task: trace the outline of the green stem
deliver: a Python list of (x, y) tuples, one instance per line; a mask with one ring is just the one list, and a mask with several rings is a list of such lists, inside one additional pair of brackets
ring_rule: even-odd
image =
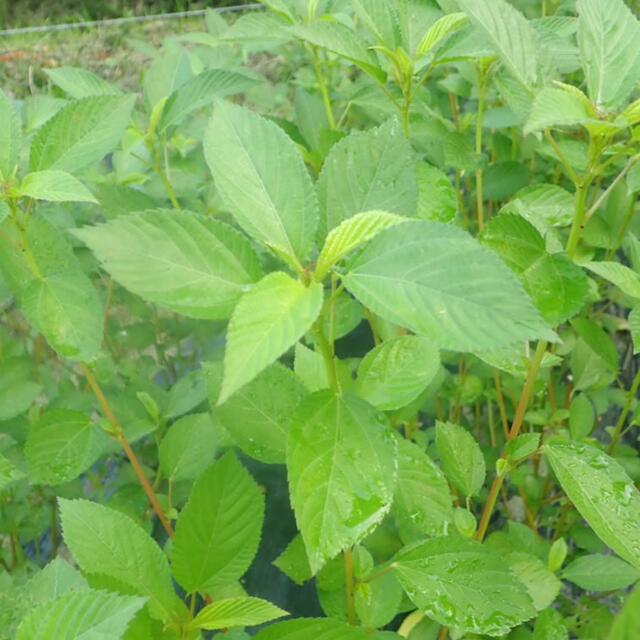
[(404, 99), (401, 111), (404, 137), (408, 140), (410, 137), (410, 113), (412, 98), (412, 80), (409, 79), (403, 93)]
[(570, 233), (566, 248), (566, 252), (570, 260), (574, 258), (585, 224), (586, 212), (586, 205), (589, 187), (593, 178), (589, 177), (583, 181), (579, 181), (576, 185), (576, 199), (574, 216)]
[(316, 326), (315, 332), (316, 341), (324, 361), (330, 387), (337, 393), (339, 393), (340, 389), (335, 358), (332, 347), (326, 339), (322, 325), (323, 316), (321, 316)]
[[(483, 149), (483, 138), (486, 89), (486, 73), (482, 63), (478, 65), (478, 108), (476, 120), (475, 143), (475, 151), (477, 156), (481, 156)], [(480, 166), (475, 172), (476, 184), (476, 207), (478, 227), (481, 232), (484, 227), (484, 204), (483, 181), (483, 170)]]
[(355, 606), (354, 576), (353, 563), (353, 556), (352, 549), (348, 549), (344, 551), (344, 567), (346, 594), (347, 618), (350, 625), (355, 625), (357, 621), (356, 617)]
[(565, 155), (549, 129), (545, 129), (545, 137), (555, 152), (558, 158), (562, 164), (567, 174), (576, 187), (580, 184), (580, 179), (576, 172), (568, 161)]
[(327, 118), (328, 123), (331, 130), (336, 130), (336, 124), (332, 106), (321, 63), (317, 47), (311, 45), (312, 61), (314, 70), (321, 95)]
[(37, 278), (41, 278), (43, 277), (36, 260), (30, 248), (26, 229), (20, 220), (18, 208), (14, 200), (9, 199), (9, 204), (12, 221), (19, 235), (21, 248), (28, 266), (33, 275)]
[(640, 388), (640, 369), (637, 373), (627, 394), (625, 404), (617, 422), (612, 438), (611, 442), (608, 447), (607, 453), (612, 456), (620, 440), (626, 420), (631, 410), (634, 401)]

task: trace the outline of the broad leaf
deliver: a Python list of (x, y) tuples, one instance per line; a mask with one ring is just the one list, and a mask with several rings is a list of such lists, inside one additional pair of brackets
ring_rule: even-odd
[(590, 262), (584, 265), (587, 269), (618, 287), (624, 294), (633, 298), (640, 299), (640, 275), (631, 269), (617, 262), (602, 261), (604, 262)]
[(77, 179), (67, 172), (56, 170), (46, 170), (30, 173), (25, 176), (18, 189), (19, 195), (41, 200), (56, 202), (98, 202), (87, 188)]
[(68, 562), (59, 557), (57, 557), (46, 565), (43, 569), (34, 575), (28, 582), (26, 586), (28, 590), (30, 598), (35, 602), (44, 602), (53, 600), (71, 591), (79, 592), (89, 588), (86, 581), (77, 570), (72, 567)]
[(130, 96), (98, 96), (72, 102), (57, 113), (38, 131), (31, 144), (30, 162), (32, 171), (54, 169), (74, 173), (101, 160), (107, 154), (117, 147), (128, 125), (135, 98)]
[(51, 602), (45, 603), (31, 610), (18, 629), (16, 640), (119, 640), (123, 638), (129, 624), (135, 615), (145, 605), (145, 598), (119, 595), (102, 591), (87, 590), (79, 593), (69, 593)]
[(324, 640), (371, 640), (371, 635), (368, 630), (350, 625), (345, 622), (341, 622), (327, 618), (320, 619), (308, 618), (301, 618), (295, 620), (277, 623), (262, 630), (255, 636), (256, 640), (308, 640), (312, 638)]
[(640, 568), (640, 494), (620, 464), (597, 448), (582, 444), (568, 444), (554, 443), (546, 447), (545, 454), (561, 486), (578, 511), (602, 541), (636, 568)]
[(175, 578), (187, 592), (209, 593), (227, 585), (241, 578), (251, 564), (259, 544), (264, 513), (264, 497), (254, 480), (231, 452), (210, 467), (195, 483), (188, 501), (178, 517), (172, 555), (172, 568)]
[(429, 536), (445, 535), (448, 525), (453, 521), (452, 497), (445, 477), (441, 470), (419, 446), (403, 438), (398, 438), (398, 477), (392, 512), (401, 538), (407, 543)]
[(606, 640), (633, 640), (640, 635), (640, 588), (636, 588), (632, 593), (627, 596), (624, 606), (615, 619)]
[(458, 210), (457, 194), (447, 174), (441, 170), (424, 162), (419, 162), (417, 166), (417, 175), (419, 192), (417, 212), (417, 217), (426, 220), (432, 220), (444, 223), (449, 223), (455, 220)]
[(288, 544), (284, 551), (274, 560), (272, 564), (282, 571), (286, 575), (295, 583), (301, 586), (307, 581), (311, 579), (313, 575), (310, 567), (303, 540), (301, 534), (296, 534), (292, 541)]
[(302, 158), (292, 140), (275, 124), (246, 109), (221, 102), (216, 107), (206, 133), (204, 143), (205, 155), (217, 187), (229, 209), (240, 225), (250, 236), (272, 248), (294, 264), (304, 263), (313, 245), (318, 223), (318, 204), (313, 185)]
[(433, 51), (443, 40), (463, 27), (467, 23), (468, 19), (464, 13), (450, 13), (437, 20), (427, 31), (418, 46), (416, 53), (418, 56), (422, 56)]
[(62, 409), (54, 409), (43, 414), (29, 430), (25, 446), (25, 455), (29, 468), (29, 478), (32, 483), (55, 485), (72, 480), (88, 469), (102, 452), (104, 441), (104, 435), (88, 416), (78, 412)]
[(559, 186), (551, 184), (539, 184), (528, 187), (517, 193), (513, 199), (502, 208), (501, 213), (515, 213), (525, 218), (538, 229), (540, 233), (545, 234), (549, 227), (560, 226), (568, 226), (572, 221), (575, 205), (575, 196)]
[(294, 417), (288, 441), (287, 464), (291, 499), (299, 529), (304, 540), (310, 565), (314, 574), (330, 559), (363, 539), (382, 519), (391, 507), (396, 477), (396, 443), (389, 432), (387, 422), (369, 404), (351, 395), (336, 396), (331, 391), (320, 391), (307, 398), (299, 405)]
[(466, 497), (476, 495), (481, 489), (485, 479), (486, 470), (483, 454), (478, 444), (471, 434), (463, 427), (454, 423), (436, 422), (436, 442), (443, 469), (446, 475)]
[(219, 600), (207, 606), (201, 610), (191, 624), (192, 628), (210, 630), (225, 629), (229, 627), (248, 626), (255, 626), (285, 616), (287, 612), (265, 600), (251, 597), (239, 597)]
[(103, 96), (118, 95), (122, 93), (117, 87), (91, 72), (81, 67), (61, 67), (46, 69), (44, 71), (52, 83), (58, 87), (72, 98), (79, 99), (95, 96)]
[(575, 94), (556, 88), (547, 87), (543, 89), (536, 95), (529, 118), (524, 129), (525, 135), (552, 127), (564, 126), (571, 127), (587, 124), (596, 117), (592, 110)]
[(578, 41), (590, 99), (600, 107), (607, 109), (615, 109), (624, 102), (640, 79), (640, 49), (636, 46), (640, 35), (640, 24), (632, 12), (622, 0), (578, 0), (577, 7), (579, 16)]
[(628, 318), (629, 325), (629, 329), (631, 333), (634, 350), (634, 354), (640, 353), (640, 305), (636, 305), (631, 311)]
[(12, 176), (14, 169), (19, 163), (22, 141), (22, 131), (20, 119), (11, 101), (0, 88), (0, 176), (6, 180)]
[(535, 33), (526, 18), (510, 3), (505, 0), (459, 0), (459, 4), (462, 9), (469, 17), (471, 21), (482, 33), (485, 38), (490, 41), (502, 63), (521, 84), (529, 89), (537, 80), (537, 46)]
[(640, 572), (626, 562), (614, 556), (594, 554), (579, 557), (563, 569), (562, 578), (569, 581), (587, 591), (602, 592), (614, 591), (620, 589), (625, 589), (640, 579)]
[(403, 136), (398, 121), (393, 119), (378, 128), (354, 132), (332, 147), (325, 161), (317, 186), (322, 216), (322, 232), (326, 233), (348, 218), (358, 213), (377, 210), (408, 216), (415, 215), (418, 195), (414, 155), (410, 145)]
[(232, 315), (227, 333), (227, 344), (224, 362), (224, 375), (218, 404), (222, 404), (230, 396), (249, 382), (290, 348), (310, 330), (320, 311), (323, 297), (322, 285), (314, 282), (307, 287), (282, 272), (273, 272), (264, 278), (248, 293), (241, 298)]
[(393, 563), (400, 581), (413, 603), (428, 616), (443, 625), (451, 626), (464, 632), (497, 636), (504, 635), (512, 628), (533, 617), (535, 613), (531, 598), (522, 582), (516, 578), (500, 555), (477, 542), (451, 536), (437, 538), (408, 547), (397, 555)]
[(0, 452), (0, 492), (15, 482), (24, 478), (25, 474), (20, 470)]
[(184, 607), (174, 592), (167, 559), (154, 540), (128, 516), (104, 506), (84, 500), (70, 500), (59, 498), (64, 540), (83, 572), (102, 574), (131, 587), (136, 593), (148, 597), (152, 612), (164, 621), (177, 617)]
[(426, 338), (418, 336), (403, 336), (383, 342), (373, 349), (364, 357), (359, 366), (355, 390), (358, 395), (380, 410), (394, 410), (405, 406), (417, 398), (434, 378), (440, 367), (440, 357), (437, 347)]
[(284, 464), (286, 460), (286, 445), (291, 417), (299, 401), (308, 394), (301, 379), (291, 370), (278, 363), (274, 363), (232, 396), (217, 410), (217, 415), (222, 425), (231, 435), (238, 446), (248, 455), (265, 463)]
[(192, 317), (214, 319), (228, 318), (242, 293), (261, 277), (259, 261), (249, 242), (234, 229), (214, 219), (190, 212), (159, 210), (121, 216), (105, 224), (76, 230), (75, 234), (92, 250), (103, 266), (121, 285), (147, 300)]
[(475, 349), (495, 349), (524, 340), (539, 337), (555, 339), (509, 269), (491, 252), (458, 228), (433, 222), (420, 221), (404, 223), (380, 232), (352, 262), (344, 280), (347, 289), (363, 304), (385, 319), (428, 337), (444, 348), (461, 351)]

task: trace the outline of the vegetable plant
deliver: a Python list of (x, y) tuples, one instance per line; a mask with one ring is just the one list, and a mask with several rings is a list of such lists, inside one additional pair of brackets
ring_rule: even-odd
[(48, 68), (35, 96), (0, 96), (0, 638), (24, 640), (229, 638), (354, 640), (475, 638), (631, 640), (640, 636), (640, 461), (638, 457), (640, 316), (640, 228), (636, 215), (640, 185), (640, 27), (634, 3), (614, 0), (263, 0), (264, 8), (229, 20), (210, 11), (203, 30), (178, 34), (157, 49), (139, 44), (150, 58), (132, 94), (79, 67)]

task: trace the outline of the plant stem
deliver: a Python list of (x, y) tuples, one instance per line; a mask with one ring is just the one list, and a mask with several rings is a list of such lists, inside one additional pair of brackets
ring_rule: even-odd
[(504, 399), (500, 378), (498, 371), (494, 367), (493, 371), (494, 385), (495, 383), (497, 402), (498, 406), (505, 439), (508, 438), (509, 428)]
[(627, 394), (625, 403), (622, 411), (618, 419), (612, 438), (611, 442), (608, 447), (607, 453), (612, 456), (620, 440), (626, 420), (631, 409), (633, 402), (636, 398), (640, 385), (640, 368), (635, 376), (631, 386)]
[(350, 625), (355, 625), (357, 620), (355, 611), (354, 590), (353, 554), (352, 549), (348, 549), (344, 551), (344, 565), (345, 579), (346, 595), (347, 615), (348, 621)]
[(174, 531), (170, 522), (164, 512), (148, 480), (145, 475), (141, 465), (127, 438), (121, 425), (93, 374), (87, 365), (83, 363), (80, 366), (105, 416), (114, 430), (114, 435), (130, 462), (135, 474), (143, 489), (151, 506), (155, 512), (167, 534), (171, 539), (174, 535)]
[[(486, 88), (486, 72), (481, 62), (477, 67), (478, 75), (478, 108), (476, 120), (475, 143), (475, 151), (477, 156), (481, 156), (483, 149), (483, 136)], [(481, 166), (475, 171), (476, 185), (476, 208), (478, 227), (481, 232), (484, 227), (484, 203), (483, 180), (483, 170)]]
[(398, 631), (398, 635), (405, 638), (408, 638), (413, 630), (424, 618), (425, 614), (418, 610), (416, 610), (407, 616), (403, 621)]
[(328, 90), (323, 72), (317, 46), (311, 46), (310, 48), (312, 55), (312, 62), (322, 99), (329, 126), (331, 130), (336, 130), (336, 124), (332, 106)]
[(545, 129), (545, 137), (554, 150), (557, 156), (574, 185), (577, 187), (580, 182), (580, 178), (579, 177), (569, 162), (556, 141), (553, 137), (551, 132), (549, 129)]
[(318, 347), (324, 360), (330, 387), (336, 392), (340, 392), (340, 387), (337, 372), (337, 368), (335, 358), (333, 351), (333, 346), (329, 344), (324, 334), (322, 326), (322, 321), (324, 316), (321, 316), (316, 326), (315, 334)]
[(591, 178), (584, 181), (579, 181), (576, 187), (576, 197), (575, 212), (569, 237), (566, 248), (566, 252), (570, 260), (574, 258), (580, 239), (582, 231), (585, 225), (586, 208), (586, 204)]
[(20, 239), (21, 249), (31, 272), (37, 278), (42, 278), (42, 274), (30, 248), (27, 236), (26, 229), (19, 219), (19, 215), (18, 208), (14, 200), (9, 199), (9, 204), (12, 220), (14, 225), (18, 232)]
[(404, 99), (401, 110), (403, 130), (404, 137), (408, 140), (410, 137), (410, 113), (412, 98), (412, 80), (411, 78), (407, 81), (407, 85), (403, 92)]
[[(540, 341), (537, 346), (536, 351), (530, 363), (525, 384), (521, 393), (512, 425), (506, 440), (511, 441), (517, 437), (524, 421), (524, 417), (531, 397), (542, 361), (548, 345), (546, 341)], [(496, 475), (492, 484), (481, 518), (476, 536), (477, 540), (482, 541), (486, 533), (490, 519), (494, 510), (496, 501), (503, 483), (504, 477)]]

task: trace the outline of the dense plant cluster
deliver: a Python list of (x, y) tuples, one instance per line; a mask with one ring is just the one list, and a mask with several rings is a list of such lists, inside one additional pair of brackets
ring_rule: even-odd
[(469, 638), (633, 640), (640, 634), (640, 506), (638, 457), (640, 316), (640, 226), (635, 216), (640, 185), (640, 22), (623, 0), (264, 0), (265, 8), (230, 21), (210, 12), (205, 31), (177, 35), (149, 54), (138, 95), (128, 94), (83, 68), (48, 69), (49, 91), (18, 101), (0, 91), (0, 639), (10, 640), (149, 639), (368, 640)]

